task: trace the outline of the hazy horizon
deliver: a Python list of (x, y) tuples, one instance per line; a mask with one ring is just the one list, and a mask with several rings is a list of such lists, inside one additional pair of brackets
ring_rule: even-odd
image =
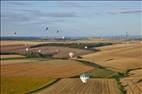
[[(77, 37), (77, 36), (81, 37), (110, 36), (125, 36), (127, 31), (130, 36), (136, 36), (141, 35), (142, 37), (142, 23), (141, 25), (142, 18), (141, 20), (142, 14), (142, 1), (1, 1), (1, 36), (27, 36), (46, 37), (44, 36), (53, 37), (59, 37), (63, 36), (68, 37), (72, 36)], [(45, 30), (46, 26), (48, 26), (48, 31)], [(60, 32), (58, 33), (55, 31), (59, 30)], [(13, 33), (16, 32), (16, 34)]]

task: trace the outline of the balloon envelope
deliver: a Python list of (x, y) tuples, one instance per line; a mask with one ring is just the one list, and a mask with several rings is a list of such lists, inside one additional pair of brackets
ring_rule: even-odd
[(87, 75), (83, 73), (83, 74), (80, 75), (80, 79), (82, 82), (83, 83), (87, 83), (88, 78), (89, 80), (89, 76), (87, 76)]

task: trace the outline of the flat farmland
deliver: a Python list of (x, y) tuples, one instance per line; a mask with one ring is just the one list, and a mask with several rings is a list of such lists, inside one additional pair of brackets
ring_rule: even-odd
[(54, 54), (53, 57), (56, 58), (67, 58), (69, 57), (68, 53), (69, 55), (69, 52), (73, 52), (75, 55), (76, 56), (86, 54), (88, 54), (92, 52), (92, 51), (87, 50), (83, 49), (85, 50), (74, 48), (63, 47), (57, 46), (44, 46), (46, 47), (41, 47), (31, 48), (30, 51), (37, 52), (38, 52), (39, 48), (40, 49), (42, 54)]
[(16, 40), (1, 40), (0, 43), (1, 41), (1, 46), (5, 46), (14, 45), (36, 45), (42, 43), (46, 43), (48, 42), (35, 41), (28, 41), (20, 40), (22, 41)]
[(24, 94), (33, 91), (37, 90), (54, 82), (56, 79), (61, 78), (71, 77), (73, 76), (80, 75), (80, 73), (88, 71), (94, 69), (93, 67), (87, 66), (84, 65), (76, 61), (70, 60), (49, 60), (40, 60), (24, 59), (20, 59), (18, 60), (2, 60), (3, 64), (1, 64), (1, 94)]
[(123, 86), (124, 86), (126, 91), (127, 91), (127, 94), (141, 94), (142, 92), (142, 77), (133, 77), (129, 78), (125, 78), (121, 79), (121, 82)]
[(142, 69), (138, 69), (136, 70), (130, 71), (129, 74), (130, 76), (127, 77), (142, 77)]
[(44, 54), (52, 54), (54, 58), (67, 58), (69, 57), (68, 53), (69, 55), (69, 52), (73, 52), (75, 55), (75, 56), (87, 54), (91, 53), (94, 51), (87, 50), (83, 49), (85, 50), (81, 49), (75, 48), (64, 47), (56, 46), (48, 46), (40, 47), (30, 48), (29, 44), (28, 46), (22, 45), (7, 45), (5, 46), (1, 46), (1, 53), (12, 53), (23, 54), (27, 53), (26, 50), (26, 48), (29, 48), (29, 52), (33, 52), (38, 53), (39, 49), (41, 52), (39, 53)]
[(46, 77), (36, 77), (28, 76), (30, 77), (21, 76), (17, 76), (13, 77), (15, 76), (7, 77), (1, 76), (0, 82), (1, 80), (1, 85), (0, 89), (1, 89), (0, 93), (3, 94), (25, 94), (27, 93), (38, 89), (44, 87), (44, 86), (54, 82), (55, 81), (57, 80), (52, 78)]
[[(93, 69), (93, 67), (87, 66), (84, 65), (76, 61), (70, 60), (49, 60), (47, 61), (37, 61), (30, 63), (31, 62), (27, 63), (21, 63), (9, 64), (5, 64), (1, 65), (1, 76), (34, 76), (32, 77), (40, 76), (56, 78), (59, 78), (70, 77), (78, 75), (83, 72), (85, 72)], [(11, 59), (10, 61), (12, 61)]]
[(29, 46), (26, 46), (22, 44), (20, 45), (7, 45), (1, 46), (0, 50), (1, 48), (1, 53), (25, 53), (25, 49), (31, 46), (27, 45)]
[(14, 55), (0, 55), (0, 58), (16, 58), (25, 57), (21, 55), (16, 55), (12, 54)]
[[(1, 61), (1, 65), (16, 64), (19, 63), (19, 64), (22, 63), (26, 63), (39, 62), (38, 60), (30, 59), (19, 59), (13, 58), (15, 59), (11, 58), (7, 58), (8, 60), (2, 60)], [(14, 60), (10, 60), (8, 59), (12, 59)]]
[(63, 79), (54, 84), (46, 89), (44, 89), (40, 91), (35, 93), (36, 94), (120, 94), (120, 92), (117, 86), (117, 84), (115, 80), (113, 79), (89, 79), (87, 83), (85, 84), (82, 83), (79, 78), (65, 78), (67, 79)]
[(94, 62), (101, 65), (115, 70), (122, 71), (130, 69), (141, 68), (142, 66), (141, 57), (142, 59), (142, 44), (140, 42), (137, 42), (133, 43), (127, 43), (119, 44), (108, 46), (106, 46), (98, 48), (99, 49), (102, 51), (91, 54), (85, 55), (84, 54), (83, 58), (89, 61)]

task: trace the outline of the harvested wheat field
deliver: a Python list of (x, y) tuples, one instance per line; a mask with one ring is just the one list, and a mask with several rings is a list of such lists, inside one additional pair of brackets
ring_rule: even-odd
[(34, 77), (30, 76), (28, 77), (22, 76), (4, 77), (2, 76), (0, 80), (1, 81), (1, 85), (0, 89), (1, 89), (0, 93), (3, 94), (27, 94), (27, 93), (41, 88), (44, 87), (44, 86), (49, 84), (57, 80), (52, 78), (46, 77)]
[(0, 50), (1, 48), (1, 53), (22, 53), (26, 52), (25, 49), (31, 46), (19, 45), (7, 45), (5, 46), (1, 46)]
[(121, 71), (131, 69), (137, 68), (141, 68), (142, 66), (141, 57), (142, 59), (142, 44), (141, 44), (138, 42), (135, 43), (131, 43), (119, 44), (108, 46), (97, 48), (101, 50), (102, 51), (91, 54), (85, 55), (84, 54), (83, 58), (89, 61), (91, 61), (106, 67), (116, 70)]
[(13, 54), (9, 54), (11, 55), (0, 55), (0, 58), (4, 59), (7, 58), (20, 58), (25, 57), (25, 56)]
[(120, 92), (118, 88), (115, 80), (111, 79), (89, 79), (87, 83), (85, 84), (83, 84), (79, 78), (66, 78), (68, 79), (63, 79), (54, 84), (46, 89), (46, 88), (34, 94), (120, 94)]
[(35, 45), (43, 43), (48, 43), (46, 42), (35, 41), (31, 41), (17, 40), (1, 40), (0, 43), (1, 41), (1, 46), (5, 46), (14, 45)]
[(38, 60), (30, 59), (15, 59), (11, 60), (1, 60), (1, 65), (14, 64), (20, 63), (18, 64), (22, 63), (26, 63), (39, 62)]
[(124, 89), (128, 92), (125, 94), (141, 94), (142, 92), (142, 77), (134, 77), (130, 78), (126, 78), (122, 79), (121, 80), (122, 85), (126, 88)]
[(142, 77), (142, 69), (138, 69), (136, 70), (130, 71), (129, 74), (130, 76), (127, 77)]
[(27, 63), (23, 63), (9, 64), (5, 64), (1, 65), (1, 76), (34, 76), (32, 77), (41, 76), (46, 77), (59, 78), (70, 77), (78, 75), (83, 72), (85, 72), (93, 69), (93, 67), (87, 66), (84, 65), (76, 61), (70, 60), (49, 60), (47, 61), (37, 61), (30, 63), (31, 62)]

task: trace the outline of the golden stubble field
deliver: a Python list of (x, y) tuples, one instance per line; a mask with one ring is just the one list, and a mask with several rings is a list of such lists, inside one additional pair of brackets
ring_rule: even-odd
[(70, 60), (54, 60), (44, 61), (28, 59), (21, 59), (17, 60), (2, 60), (3, 64), (1, 64), (1, 94), (24, 94), (32, 91), (37, 90), (49, 84), (54, 83), (57, 79), (62, 78), (70, 77), (78, 75), (83, 72), (85, 72), (94, 69), (93, 67), (83, 65), (76, 61)]
[[(87, 66), (84, 65), (76, 61), (70, 60), (54, 60), (38, 61), (38, 60), (36, 61), (34, 60), (30, 62), (31, 61), (27, 59), (27, 62), (25, 58), (25, 61), (20, 61), (16, 63), (12, 63), (12, 62), (16, 62), (12, 60), (10, 60), (11, 62), (11, 65), (9, 62), (9, 64), (5, 64), (1, 65), (1, 76), (7, 76), (5, 77), (16, 76), (31, 76), (35, 77), (39, 76), (56, 78), (61, 78), (70, 77), (78, 75), (83, 72), (88, 71), (93, 69), (93, 67)], [(2, 62), (6, 62), (4, 61), (6, 60), (2, 61)], [(10, 61), (8, 60), (7, 60), (5, 61)]]
[(100, 47), (96, 49), (100, 49), (101, 51), (96, 53), (85, 55), (83, 55), (83, 57), (84, 59), (98, 64), (110, 69), (121, 72), (128, 71), (128, 76), (120, 79), (121, 84), (126, 91), (126, 94), (141, 94), (142, 92), (142, 59), (142, 43), (138, 41), (134, 42), (126, 42), (119, 44), (115, 44), (115, 45)]
[[(95, 68), (93, 67), (82, 64), (80, 62), (69, 59), (68, 60), (58, 59), (50, 60), (46, 59), (34, 59), (36, 58), (29, 59), (21, 55), (11, 54), (13, 55), (1, 55), (2, 60), (1, 61), (1, 94), (24, 94), (31, 91), (37, 90), (52, 83), (54, 84), (36, 93), (41, 94), (94, 94), (94, 92), (97, 94), (120, 94), (120, 93), (117, 82), (113, 79), (93, 78), (89, 79), (87, 84), (85, 85), (78, 79), (80, 78), (69, 78), (72, 77), (76, 77), (76, 75), (80, 75), (80, 73), (95, 70)], [(141, 93), (142, 81), (141, 83), (142, 75), (142, 64), (141, 60), (142, 56), (142, 44), (138, 41), (139, 42), (136, 41), (132, 42), (127, 42), (117, 43), (110, 46), (99, 47), (95, 48), (101, 50), (98, 52), (94, 52), (86, 50), (74, 48), (49, 46), (41, 47), (39, 47), (30, 49), (30, 51), (34, 51), (37, 52), (40, 48), (42, 53), (55, 53), (58, 49), (58, 54), (54, 55), (54, 57), (60, 57), (60, 58), (64, 57), (68, 57), (68, 53), (71, 51), (77, 53), (75, 54), (80, 55), (84, 58), (81, 59), (93, 62), (97, 64), (113, 70), (116, 71), (123, 72), (121, 71), (126, 71), (132, 69), (129, 73), (129, 76), (124, 78), (120, 79), (122, 85), (125, 89), (127, 92), (127, 94), (137, 94)], [(24, 40), (23, 42), (19, 41), (3, 41), (2, 47), (1, 51), (14, 52), (18, 53), (19, 52), (25, 52), (25, 48), (30, 46), (39, 44), (44, 42), (37, 42), (31, 43), (29, 41), (28, 45), (26, 44)], [(53, 83), (57, 80), (57, 79), (61, 79), (57, 83)], [(83, 42), (88, 42), (86, 41), (80, 41)], [(101, 41), (104, 42), (104, 40)], [(89, 41), (92, 42), (94, 41)]]
[(101, 47), (96, 49), (100, 49), (102, 51), (94, 53), (93, 54), (83, 55), (83, 59), (94, 62), (95, 63), (99, 64), (108, 68), (113, 69), (119, 71), (124, 71), (129, 69), (142, 68), (142, 44), (139, 42), (130, 43), (132, 42), (128, 43), (116, 44), (114, 45)]
[(63, 79), (60, 81), (56, 83), (52, 86), (51, 86), (47, 89), (42, 90), (36, 93), (33, 94), (120, 94), (120, 92), (118, 88), (117, 89), (117, 84), (115, 80), (113, 79), (89, 79), (87, 83), (85, 84), (82, 83), (79, 78), (66, 78), (68, 79)]

